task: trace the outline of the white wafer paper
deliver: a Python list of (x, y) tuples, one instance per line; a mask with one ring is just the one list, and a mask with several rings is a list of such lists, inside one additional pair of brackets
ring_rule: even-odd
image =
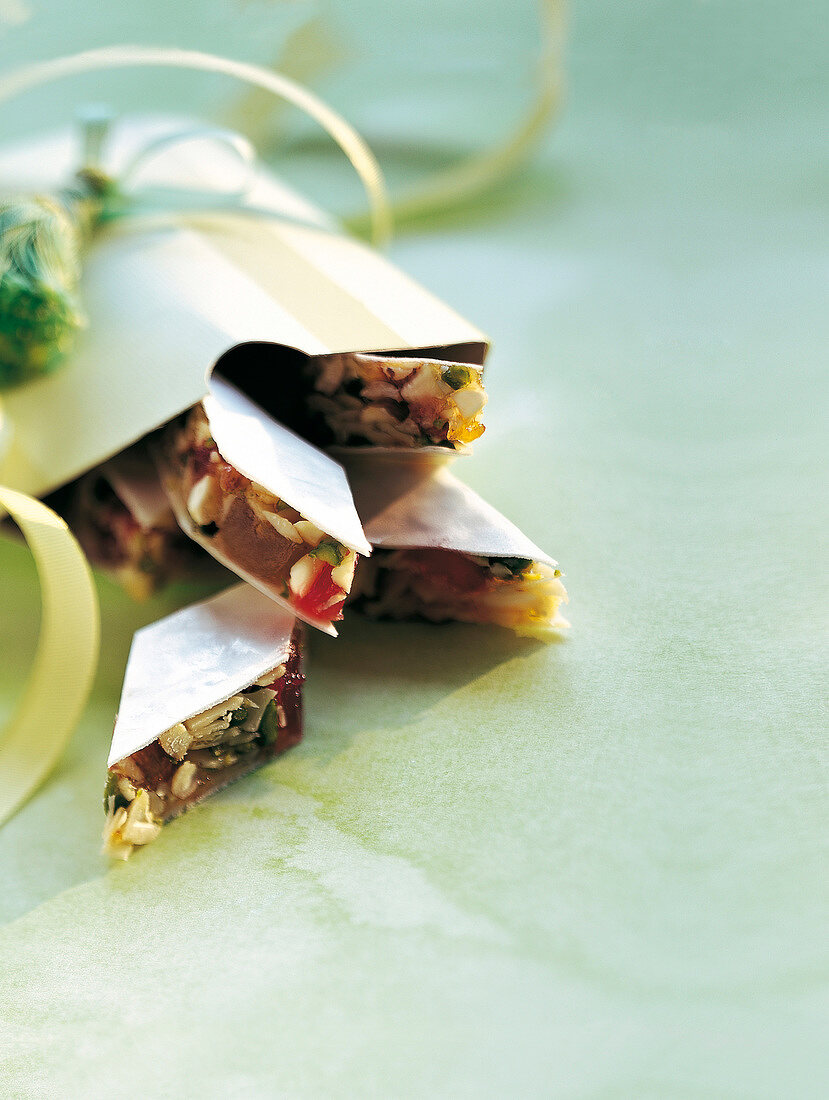
[(179, 611), (136, 632), (131, 647), (108, 762), (108, 767), (150, 744), (170, 727), (226, 700), (289, 658), (294, 616), (245, 583), (236, 585), (213, 597)]
[(353, 456), (347, 467), (356, 505), (367, 538), (375, 548), (398, 549), (439, 548), (488, 557), (517, 557), (543, 562), (555, 567), (557, 563), (505, 517), (443, 467), (436, 469), (395, 460), (372, 461), (365, 457)]
[[(238, 390), (216, 375), (210, 382), (210, 392), (203, 402), (212, 435), (223, 458), (241, 473), (293, 507), (327, 534), (364, 556), (370, 555), (371, 547), (363, 532), (344, 469), (334, 460), (279, 424)], [(194, 540), (222, 564), (284, 608), (331, 636), (338, 636), (332, 622), (298, 613), (276, 588), (233, 561), (194, 522), (187, 509), (186, 502), (171, 479), (162, 474), (162, 481), (179, 525)]]
[(233, 467), (297, 510), (323, 531), (358, 553), (368, 555), (372, 551), (362, 529), (345, 471), (339, 463), (273, 419), (246, 396), (219, 376), (210, 380), (210, 392), (203, 402), (213, 437), (222, 456)]

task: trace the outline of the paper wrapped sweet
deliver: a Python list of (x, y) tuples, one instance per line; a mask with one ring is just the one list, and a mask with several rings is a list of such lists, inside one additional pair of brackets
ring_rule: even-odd
[(351, 605), (370, 617), (400, 619), (419, 618), (434, 622), (457, 621), (503, 625), (519, 634), (546, 639), (568, 624), (559, 611), (567, 596), (556, 562), (524, 535), (518, 528), (445, 469), (428, 470), (397, 461), (382, 462), (353, 458), (348, 465), (349, 477), (366, 535), (375, 549), (371, 557), (360, 562), (352, 588)]
[[(100, 230), (86, 258), (82, 288), (88, 321), (62, 370), (9, 393), (5, 404), (17, 431), (0, 475), (7, 485), (39, 497), (89, 471), (201, 401), (207, 392), (206, 377), (222, 357), (245, 358), (248, 349), (271, 345), (264, 380), (277, 395), (283, 386), (281, 349), (290, 357), (359, 352), (423, 353), (441, 359), (482, 363), (488, 345), (482, 333), (368, 247), (338, 232), (325, 216), (263, 170), (257, 173), (240, 211), (171, 212), (122, 219)], [(0, 176), (17, 190), (54, 186), (70, 176), (77, 158), (71, 131), (0, 150)], [(189, 142), (164, 152), (165, 181), (189, 189), (238, 192), (239, 160), (215, 143)], [(115, 177), (136, 152), (160, 136), (193, 125), (185, 119), (126, 119), (113, 129), (105, 168)]]
[(137, 445), (79, 479), (63, 497), (67, 498), (63, 507), (56, 501), (59, 511), (63, 511), (80, 544), (92, 564), (112, 576), (136, 600), (145, 600), (173, 579), (221, 573), (217, 563), (181, 531), (161, 484), (154, 464), (143, 446)]
[(131, 649), (108, 762), (109, 774), (105, 796), (104, 850), (114, 858), (127, 859), (135, 847), (156, 839), (162, 825), (207, 796), (262, 765), (302, 739), (302, 665), (300, 629), (293, 617), (248, 585), (240, 584), (136, 632)]
[(358, 554), (370, 554), (344, 470), (337, 462), (273, 420), (241, 392), (217, 375), (211, 381), (209, 395), (184, 418), (169, 427), (155, 449), (162, 483), (181, 528), (216, 559), (307, 622), (335, 636), (334, 622), (342, 618), (342, 607), (351, 585)]

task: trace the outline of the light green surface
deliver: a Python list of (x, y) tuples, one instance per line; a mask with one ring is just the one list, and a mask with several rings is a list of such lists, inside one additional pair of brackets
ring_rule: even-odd
[[(826, 820), (824, 622), (819, 410), (827, 336), (819, 177), (815, 164), (819, 43), (805, 4), (728, 3), (579, 3), (572, 18), (569, 111), (535, 168), (489, 203), (396, 243), (392, 257), (493, 333), (488, 433), (459, 473), (561, 560), (572, 597), (570, 638), (546, 649), (496, 631), (347, 624), (339, 641), (312, 640), (305, 744), (179, 822), (129, 864), (109, 871), (97, 854), (101, 776), (130, 630), (183, 598), (136, 609), (102, 581), (106, 659), (92, 707), (54, 781), (0, 835), (0, 1092), (4, 1096), (286, 1096), (654, 1098), (801, 1098), (826, 1096)], [(1, 546), (0, 682), (7, 698), (33, 644), (32, 568), (21, 548)], [(484, 18), (474, 57), (498, 56), (501, 26)], [(448, 71), (464, 32), (458, 16), (442, 41)], [(475, 82), (457, 65), (453, 85), (472, 112)]]

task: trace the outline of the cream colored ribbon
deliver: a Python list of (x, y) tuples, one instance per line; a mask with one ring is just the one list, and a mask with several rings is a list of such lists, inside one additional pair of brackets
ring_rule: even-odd
[(62, 519), (43, 504), (19, 492), (0, 486), (0, 507), (9, 513), (21, 530), (35, 559), (41, 588), (41, 624), (36, 655), (25, 689), (11, 720), (0, 734), (0, 824), (7, 820), (40, 786), (60, 758), (85, 706), (97, 665), (99, 650), (99, 616), (97, 596), (86, 558)]

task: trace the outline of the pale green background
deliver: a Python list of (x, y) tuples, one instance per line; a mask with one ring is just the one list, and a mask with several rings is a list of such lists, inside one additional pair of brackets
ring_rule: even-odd
[[(491, 199), (397, 240), (391, 257), (493, 333), (488, 434), (459, 472), (561, 560), (572, 597), (570, 637), (546, 648), (488, 629), (381, 626), (349, 619), (339, 641), (312, 639), (305, 745), (175, 824), (128, 865), (109, 870), (97, 854), (103, 765), (131, 629), (193, 595), (183, 591), (138, 610), (102, 580), (105, 656), (91, 708), (54, 780), (0, 836), (0, 1092), (3, 1096), (308, 1097), (806, 1098), (827, 1096), (825, 695), (821, 403), (825, 390), (826, 270), (817, 146), (822, 18), (815, 4), (582, 1), (571, 13), (568, 110), (533, 167)], [(529, 95), (533, 7), (490, 4), (340, 4), (334, 14), (351, 35), (351, 65), (316, 83), (373, 137), (395, 180), (420, 172), (454, 144), (472, 149), (508, 127)], [(83, 24), (93, 4), (0, 0), (3, 64), (124, 38), (186, 43), (270, 61), (287, 24), (308, 15), (302, 4), (119, 4)], [(36, 618), (32, 565), (19, 547), (2, 545), (1, 681), (7, 706), (32, 650)], [(228, 90), (198, 79), (193, 101), (217, 105)], [(9, 133), (40, 117), (37, 96), (20, 116), (1, 115)], [(392, 137), (430, 146), (403, 157)], [(319, 172), (305, 171), (312, 193), (325, 196)], [(158, 83), (147, 94), (152, 106), (169, 106)]]

